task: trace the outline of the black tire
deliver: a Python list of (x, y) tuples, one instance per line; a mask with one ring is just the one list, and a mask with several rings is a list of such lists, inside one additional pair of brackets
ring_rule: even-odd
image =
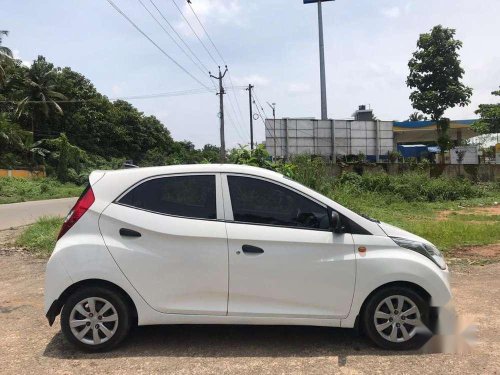
[[(81, 287), (68, 297), (63, 307), (61, 315), (61, 329), (67, 341), (82, 350), (93, 352), (106, 351), (111, 349), (125, 339), (131, 327), (131, 316), (129, 307), (126, 300), (122, 294), (112, 289), (96, 286)], [(103, 331), (99, 331), (100, 340), (102, 336), (104, 342), (97, 344), (91, 344), (80, 341), (75, 335), (72, 330), (69, 323), (72, 312), (76, 305), (88, 298), (96, 298), (97, 301), (95, 310), (98, 311), (98, 303), (102, 307), (104, 300), (110, 303), (114, 309), (107, 313), (113, 316), (115, 310), (118, 317), (115, 328), (115, 322), (111, 323), (98, 321), (85, 323), (91, 326), (95, 323), (104, 325), (109, 329), (114, 329), (114, 334), (109, 338), (106, 337)], [(91, 328), (85, 336), (90, 338), (94, 331)], [(90, 319), (89, 315), (84, 317), (79, 313), (79, 319)], [(95, 320), (103, 317), (97, 317), (91, 316)]]
[[(430, 332), (427, 327), (429, 326), (429, 305), (427, 301), (423, 299), (420, 295), (410, 288), (402, 286), (397, 286), (393, 287), (388, 287), (380, 290), (370, 297), (366, 304), (362, 318), (363, 325), (366, 333), (371, 340), (378, 346), (384, 349), (393, 350), (412, 350), (420, 348), (431, 336)], [(421, 322), (424, 324), (416, 330), (414, 335), (406, 341), (396, 342), (391, 341), (385, 338), (377, 330), (375, 323), (375, 313), (377, 308), (382, 301), (391, 296), (402, 296), (408, 299), (415, 304), (419, 311)], [(386, 329), (391, 333), (394, 328), (392, 324)], [(401, 330), (398, 328), (399, 339), (403, 339)], [(412, 328), (411, 326), (405, 325), (404, 328)], [(389, 335), (385, 331), (384, 334)]]

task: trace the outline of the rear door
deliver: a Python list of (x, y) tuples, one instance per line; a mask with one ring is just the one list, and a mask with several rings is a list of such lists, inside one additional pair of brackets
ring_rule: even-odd
[(157, 176), (141, 182), (130, 189), (105, 209), (101, 216), (99, 225), (107, 246), (114, 258), (125, 275), (150, 306), (159, 311), (168, 313), (226, 315), (227, 309), (228, 279), (228, 263), (227, 242), (221, 197), (220, 174), (191, 174), (183, 175)]
[(228, 315), (237, 315), (324, 318), (339, 318), (347, 316), (351, 305), (355, 283), (355, 266), (354, 245), (352, 235), (348, 233), (336, 234), (330, 228), (328, 207), (282, 184), (252, 176), (236, 175), (224, 175), (223, 180), (227, 223), (230, 277)]

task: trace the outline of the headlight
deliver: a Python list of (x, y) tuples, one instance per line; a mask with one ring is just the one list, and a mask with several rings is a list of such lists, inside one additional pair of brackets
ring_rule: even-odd
[(446, 264), (444, 258), (439, 250), (435, 246), (427, 244), (422, 242), (410, 240), (405, 238), (391, 237), (393, 241), (401, 247), (412, 250), (417, 251), (431, 260), (442, 269), (446, 269)]

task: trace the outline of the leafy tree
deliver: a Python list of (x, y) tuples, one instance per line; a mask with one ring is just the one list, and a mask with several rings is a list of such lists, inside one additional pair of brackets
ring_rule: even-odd
[[(91, 82), (83, 75), (68, 68), (57, 68), (40, 55), (30, 68), (15, 60), (5, 66), (6, 82), (0, 86), (0, 111), (5, 120), (0, 133), (0, 163), (9, 166), (28, 166), (37, 160), (45, 163), (47, 172), (63, 179), (79, 183), (83, 182), (92, 169), (119, 168), (127, 158), (142, 166), (165, 165), (187, 163), (217, 162), (219, 158), (219, 147), (207, 144), (200, 150), (190, 141), (175, 142), (168, 129), (154, 116), (147, 116), (127, 102), (119, 100), (112, 102), (105, 96), (99, 93)], [(11, 130), (30, 135), (30, 141), (26, 141), (24, 150), (4, 147), (5, 134), (11, 140)], [(37, 142), (33, 143), (32, 129), (37, 133)]]
[(62, 132), (61, 137), (61, 142), (59, 159), (57, 167), (57, 176), (60, 181), (65, 182), (68, 180), (68, 174), (69, 152), (69, 143), (66, 135)]
[(18, 117), (27, 116), (31, 119), (31, 129), (36, 141), (35, 125), (40, 125), (40, 122), (49, 117), (49, 110), (52, 108), (57, 113), (62, 115), (63, 111), (61, 107), (55, 99), (66, 100), (65, 96), (59, 92), (55, 91), (54, 78), (55, 73), (53, 64), (47, 62), (43, 56), (39, 56), (34, 62), (29, 70), (25, 78), (24, 87), (23, 98), (19, 101), (16, 112)]
[(444, 151), (450, 149), (451, 143), (448, 132), (450, 120), (442, 118), (446, 110), (458, 106), (463, 107), (470, 103), (470, 98), (472, 94), (472, 89), (466, 86), (461, 82), (464, 73), (458, 53), (462, 46), (462, 42), (454, 38), (456, 30), (437, 25), (428, 33), (421, 34), (417, 42), (417, 48), (408, 64), (410, 72), (407, 78), (408, 88), (415, 89), (411, 92), (410, 99), (414, 108), (430, 116), (437, 123), (438, 143), (441, 149), (442, 159), (444, 163)]
[[(481, 134), (496, 133), (500, 132), (500, 102), (495, 104), (483, 104), (479, 105), (479, 109), (474, 112), (480, 116), (480, 120), (476, 121), (472, 126), (475, 131)], [(492, 95), (496, 96), (500, 96), (500, 90), (492, 91)]]
[(205, 144), (201, 151), (201, 155), (203, 159), (203, 162), (210, 163), (215, 163), (219, 161), (220, 157), (220, 147), (213, 145), (209, 144)]
[(413, 112), (409, 117), (410, 118), (406, 121), (414, 122), (412, 121), (425, 121), (428, 119), (427, 116), (426, 116), (421, 113), (417, 112)]

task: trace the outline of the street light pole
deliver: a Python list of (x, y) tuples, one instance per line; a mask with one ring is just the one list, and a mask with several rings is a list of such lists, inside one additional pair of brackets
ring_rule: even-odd
[(322, 0), (318, 0), (318, 14), (319, 36), (319, 43), (320, 65), (320, 74), (321, 96), (321, 120), (328, 120), (327, 105), (326, 80), (325, 64), (324, 47), (323, 25), (322, 14)]
[(321, 98), (321, 120), (328, 120), (327, 101), (326, 78), (325, 64), (324, 43), (323, 25), (322, 8), (322, 3), (329, 1), (336, 1), (334, 0), (303, 0), (304, 4), (308, 4), (317, 3), (318, 11), (319, 42), (320, 68), (320, 76)]

